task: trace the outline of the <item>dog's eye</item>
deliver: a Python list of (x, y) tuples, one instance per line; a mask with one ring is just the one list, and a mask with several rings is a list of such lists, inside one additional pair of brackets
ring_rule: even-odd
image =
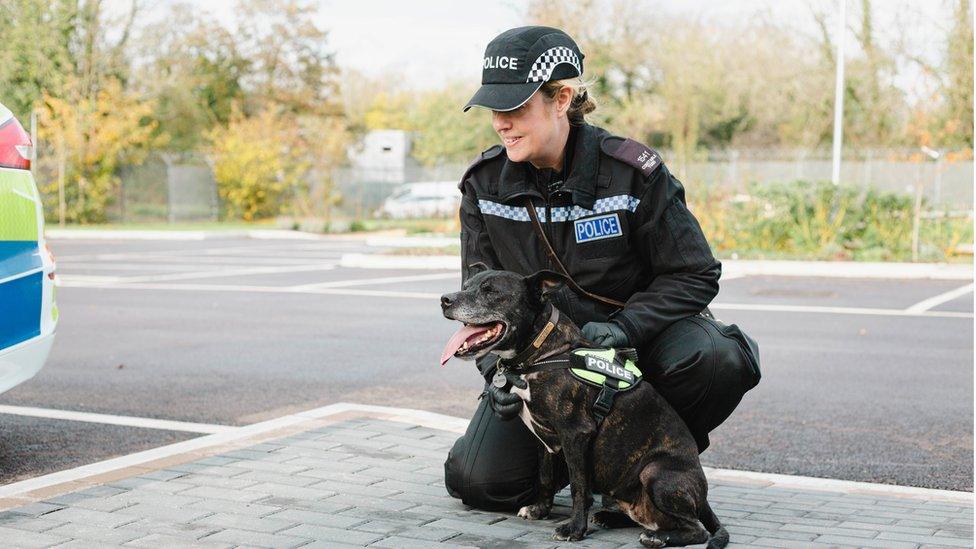
[(490, 284), (486, 283), (480, 286), (480, 291), (484, 293), (493, 293), (496, 291), (495, 290)]

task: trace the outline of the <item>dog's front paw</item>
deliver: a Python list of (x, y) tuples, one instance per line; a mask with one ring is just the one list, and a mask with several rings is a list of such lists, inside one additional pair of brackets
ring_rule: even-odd
[(549, 505), (541, 504), (532, 504), (534, 505), (524, 506), (518, 511), (517, 516), (524, 519), (531, 520), (536, 520), (545, 518), (549, 516), (551, 508)]
[(586, 525), (585, 523), (580, 527), (571, 521), (557, 527), (554, 532), (552, 538), (559, 541), (577, 541), (582, 540), (586, 533)]
[(667, 541), (658, 536), (653, 532), (646, 530), (640, 534), (639, 541), (644, 547), (657, 548), (666, 547)]

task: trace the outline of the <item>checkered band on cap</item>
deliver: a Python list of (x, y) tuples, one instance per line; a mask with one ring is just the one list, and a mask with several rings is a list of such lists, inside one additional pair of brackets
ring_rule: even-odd
[(533, 64), (528, 74), (527, 83), (536, 82), (544, 82), (548, 81), (555, 67), (560, 64), (567, 63), (573, 65), (581, 75), (582, 73), (578, 57), (572, 49), (564, 46), (557, 46), (547, 50), (540, 55)]

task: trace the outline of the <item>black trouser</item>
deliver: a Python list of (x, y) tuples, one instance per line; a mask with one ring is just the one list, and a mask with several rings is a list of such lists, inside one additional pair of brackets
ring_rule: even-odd
[[(638, 365), (645, 377), (673, 406), (688, 426), (702, 452), (709, 445), (708, 433), (725, 419), (741, 398), (740, 394), (730, 394), (725, 387), (739, 387), (739, 381), (725, 378), (735, 373), (729, 368), (721, 368), (731, 360), (739, 360), (741, 350), (735, 341), (726, 337), (710, 322), (700, 317), (692, 317), (674, 323), (648, 344), (639, 349)], [(504, 421), (495, 416), (485, 397), (480, 403), (464, 435), (456, 441), (445, 463), (445, 482), (448, 492), (469, 505), (488, 510), (514, 510), (533, 501), (538, 484), (538, 441), (519, 419)]]

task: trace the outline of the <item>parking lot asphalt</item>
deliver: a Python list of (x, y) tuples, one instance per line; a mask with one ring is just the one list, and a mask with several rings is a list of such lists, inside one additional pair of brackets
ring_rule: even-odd
[[(472, 364), (455, 361), (438, 367), (439, 351), (456, 326), (441, 317), (436, 296), (459, 285), (456, 272), (340, 268), (342, 254), (367, 251), (362, 240), (268, 241), (238, 239), (179, 242), (52, 240), (63, 284), (58, 290), (61, 322), (51, 358), (36, 378), (0, 396), (0, 404), (221, 425), (242, 425), (340, 401), (418, 408), (463, 417), (472, 413), (482, 385)], [(724, 280), (714, 308), (718, 316), (744, 328), (761, 343), (763, 382), (747, 396), (731, 418), (712, 434), (712, 446), (702, 457), (706, 466), (962, 490), (973, 490), (973, 297), (971, 292), (917, 314), (904, 314), (915, 304), (969, 283), (949, 280), (874, 280), (751, 276)], [(4, 435), (0, 450), (0, 482), (9, 482), (198, 435), (185, 431), (85, 422), (0, 414)]]

